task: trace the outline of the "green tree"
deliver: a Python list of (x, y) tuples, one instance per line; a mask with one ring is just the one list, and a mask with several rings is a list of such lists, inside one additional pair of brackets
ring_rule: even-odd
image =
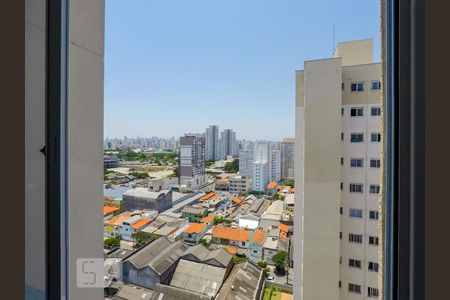
[(261, 268), (264, 269), (267, 267), (267, 263), (265, 261), (261, 261), (256, 264)]
[(137, 178), (138, 179), (144, 179), (149, 177), (148, 173), (146, 172), (140, 172), (134, 171), (136, 172), (130, 172), (129, 175), (131, 175)]
[(284, 266), (287, 256), (287, 252), (284, 251), (280, 251), (273, 255), (272, 259), (275, 264), (280, 267)]
[(225, 164), (224, 168), (225, 172), (232, 173), (237, 173), (239, 170), (239, 159), (235, 159), (231, 162), (229, 162)]
[(104, 241), (104, 247), (107, 248), (113, 248), (120, 247), (120, 238), (117, 236), (113, 238), (109, 238), (105, 240)]
[(214, 224), (219, 224), (223, 223), (224, 218), (222, 217), (224, 216), (215, 216), (214, 219)]

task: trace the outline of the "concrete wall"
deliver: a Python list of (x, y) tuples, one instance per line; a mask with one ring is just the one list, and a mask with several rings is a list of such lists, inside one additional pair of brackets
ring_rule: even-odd
[(68, 211), (68, 233), (69, 284), (68, 291), (71, 299), (99, 299), (103, 297), (103, 288), (76, 288), (76, 258), (103, 258), (103, 252), (103, 220), (102, 216), (103, 196), (102, 184), (103, 180), (103, 92), (104, 70), (104, 40), (105, 6), (104, 0), (69, 0), (69, 10), (68, 91)]
[(25, 238), (25, 299), (44, 299), (45, 285), (46, 285), (44, 273), (45, 266), (45, 156), (38, 150), (45, 145), (45, 95), (46, 33), (46, 11), (45, 0), (26, 0), (25, 5)]
[(303, 240), (302, 299), (309, 300), (330, 300), (339, 298), (338, 280), (339, 276), (339, 236), (340, 218), (338, 213), (340, 200), (340, 158), (341, 144), (340, 139), (341, 117), (341, 85), (342, 75), (341, 58), (330, 59), (305, 62), (304, 93), (304, 156), (304, 178), (299, 187), (304, 192), (303, 203), (303, 225), (302, 236)]

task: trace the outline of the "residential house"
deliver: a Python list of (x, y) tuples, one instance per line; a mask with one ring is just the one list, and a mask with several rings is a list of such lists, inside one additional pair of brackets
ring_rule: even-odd
[(278, 236), (268, 236), (265, 241), (263, 247), (263, 255), (264, 259), (267, 263), (268, 264), (273, 265), (275, 264), (272, 259), (273, 256), (280, 251), (288, 252), (289, 241), (290, 240), (285, 238), (281, 238)]
[(227, 244), (238, 247), (243, 248), (248, 248), (249, 240), (251, 232), (247, 230), (243, 229), (237, 229), (228, 227), (220, 226), (214, 226), (212, 234), (212, 241), (217, 244)]
[(198, 223), (200, 220), (208, 215), (208, 211), (206, 208), (202, 207), (191, 206), (187, 206), (182, 209), (181, 214), (182, 212), (182, 217), (189, 220), (189, 222), (194, 223)]
[(192, 244), (195, 244), (205, 235), (209, 228), (207, 224), (203, 223), (192, 223), (185, 229), (184, 234), (184, 242)]
[(274, 195), (276, 194), (278, 190), (277, 189), (277, 182), (275, 181), (270, 182), (267, 186), (267, 187), (266, 191), (268, 195)]
[(251, 233), (249, 247), (247, 256), (253, 261), (258, 262), (263, 260), (263, 247), (267, 237), (267, 232), (260, 228)]
[(120, 213), (120, 211), (118, 207), (104, 205), (103, 208), (103, 216), (105, 220), (107, 220), (111, 218), (119, 213)]

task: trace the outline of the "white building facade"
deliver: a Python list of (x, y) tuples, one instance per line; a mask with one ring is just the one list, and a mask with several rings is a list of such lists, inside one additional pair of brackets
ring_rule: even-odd
[(362, 299), (378, 299), (378, 208), (379, 194), (382, 120), (381, 115), (382, 96), (380, 90), (381, 64), (373, 62), (372, 39), (352, 42), (339, 43), (333, 58), (305, 62), (304, 70), (296, 72), (296, 118), (295, 179), (297, 186), (295, 197), (295, 227), (294, 261), (296, 280), (294, 287), (294, 298), (303, 300)]

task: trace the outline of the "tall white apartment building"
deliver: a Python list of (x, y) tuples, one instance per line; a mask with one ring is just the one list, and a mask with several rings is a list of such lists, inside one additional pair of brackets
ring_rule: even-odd
[(241, 149), (239, 152), (239, 174), (244, 177), (251, 178), (253, 178), (253, 171), (254, 157), (254, 153), (253, 149)]
[(294, 298), (305, 300), (378, 299), (378, 207), (381, 147), (380, 143), (382, 127), (381, 112), (382, 95), (380, 91), (381, 64), (373, 62), (372, 40), (357, 41), (338, 43), (335, 53), (332, 58), (304, 62), (304, 70), (296, 72), (296, 119), (295, 180), (298, 187), (295, 197), (295, 212), (294, 265), (295, 271)]
[(281, 150), (275, 149), (274, 149), (270, 151), (270, 168), (269, 181), (277, 181), (277, 182), (281, 180)]
[(268, 161), (258, 161), (260, 162), (255, 162), (253, 165), (253, 180), (252, 178), (253, 186), (253, 191), (263, 192), (266, 188), (268, 184), (270, 181), (270, 166)]
[(289, 180), (294, 179), (295, 161), (295, 138), (286, 138), (280, 143), (281, 157), (281, 178), (284, 180)]
[(211, 161), (216, 161), (221, 159), (220, 155), (219, 140), (219, 126), (215, 125), (211, 125), (206, 129), (205, 136), (205, 144), (206, 156), (206, 160)]

